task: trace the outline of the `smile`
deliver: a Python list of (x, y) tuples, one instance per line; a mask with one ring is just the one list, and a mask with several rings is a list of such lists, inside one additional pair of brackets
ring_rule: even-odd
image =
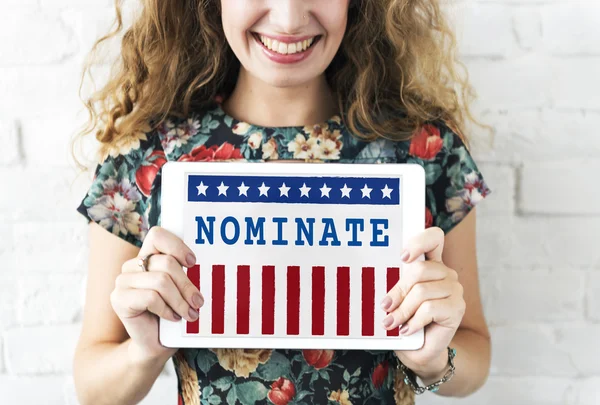
[(283, 55), (289, 55), (301, 53), (306, 51), (312, 47), (319, 40), (321, 36), (320, 35), (305, 39), (301, 41), (293, 42), (285, 42), (274, 39), (267, 36), (254, 33), (253, 36), (266, 48), (273, 52)]

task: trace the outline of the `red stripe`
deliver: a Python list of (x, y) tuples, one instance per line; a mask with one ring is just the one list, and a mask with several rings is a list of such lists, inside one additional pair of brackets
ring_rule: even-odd
[(224, 322), (225, 300), (225, 270), (224, 265), (213, 265), (212, 284), (212, 334), (224, 334)]
[(239, 265), (237, 271), (237, 334), (249, 334), (250, 303), (250, 267), (247, 265)]
[(374, 336), (374, 316), (375, 304), (374, 300), (375, 294), (375, 288), (374, 267), (363, 267), (362, 270), (362, 336)]
[[(187, 270), (187, 276), (192, 283), (199, 289), (200, 288), (199, 284), (200, 278), (199, 276), (200, 268), (198, 264), (197, 264)], [(187, 322), (186, 327), (186, 332), (191, 334), (195, 334), (199, 333), (199, 318), (193, 322)]]
[[(399, 280), (400, 272), (398, 267), (388, 267), (387, 270), (387, 291), (389, 292), (392, 288)], [(395, 328), (387, 331), (387, 336), (399, 336), (399, 327)]]
[(287, 271), (287, 335), (299, 335), (299, 322), (300, 300), (300, 270), (299, 266), (288, 266)]
[(275, 266), (263, 266), (262, 273), (262, 334), (274, 334), (275, 297)]
[(350, 302), (350, 271), (349, 267), (338, 267), (337, 272), (337, 335), (349, 335), (349, 324)]
[(322, 266), (314, 266), (312, 270), (312, 335), (324, 335), (324, 323), (325, 301), (325, 268)]

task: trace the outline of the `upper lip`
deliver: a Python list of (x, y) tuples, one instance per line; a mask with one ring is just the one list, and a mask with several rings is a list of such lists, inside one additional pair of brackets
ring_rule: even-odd
[(259, 32), (254, 33), (259, 36), (264, 36), (273, 40), (276, 40), (281, 43), (288, 43), (288, 44), (300, 42), (318, 36), (318, 35), (291, 36), (278, 35), (261, 33)]

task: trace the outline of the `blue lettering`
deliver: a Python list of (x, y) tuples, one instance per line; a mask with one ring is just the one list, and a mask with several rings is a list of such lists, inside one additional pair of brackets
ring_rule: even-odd
[[(370, 222), (373, 226), (372, 228), (373, 232), (372, 240), (369, 246), (389, 246), (389, 235), (383, 235), (383, 230), (378, 228), (378, 225), (383, 225), (383, 229), (388, 229), (388, 219), (371, 219)], [(378, 235), (382, 235), (384, 236), (383, 240), (379, 240)]]
[(352, 240), (348, 242), (348, 246), (362, 246), (362, 242), (357, 239), (358, 235), (358, 227), (360, 227), (360, 232), (364, 232), (364, 219), (356, 218), (346, 218), (346, 231), (350, 231), (350, 228), (352, 228)]
[(245, 219), (247, 227), (247, 236), (245, 242), (246, 245), (252, 245), (254, 241), (253, 242), (252, 236), (256, 238), (260, 232), (260, 236), (257, 241), (257, 245), (265, 245), (266, 243), (264, 236), (264, 229), (265, 217), (258, 217), (256, 226), (255, 226), (251, 217), (246, 217)]
[(274, 246), (275, 245), (287, 245), (289, 241), (282, 239), (283, 229), (283, 223), (287, 223), (287, 218), (281, 217), (273, 217), (273, 222), (277, 223), (277, 227), (278, 231), (277, 232), (278, 238), (272, 242)]
[(202, 235), (204, 230), (204, 232), (211, 246), (214, 242), (214, 225), (215, 217), (206, 217), (209, 223), (208, 227), (206, 224), (203, 217), (197, 216), (195, 219), (197, 223), (197, 237), (195, 241), (196, 244), (204, 244), (205, 241)]
[[(239, 223), (236, 218), (232, 217), (233, 216), (229, 216), (225, 218), (221, 224), (221, 236), (223, 241), (228, 245), (232, 245), (236, 243), (239, 238), (240, 232), (240, 228)], [(228, 238), (226, 234), (226, 227), (228, 223), (232, 223), (234, 227), (234, 235), (232, 238)]]
[(331, 246), (340, 246), (341, 242), (338, 239), (337, 234), (334, 223), (333, 218), (322, 218), (322, 221), (325, 225), (322, 238), (319, 242), (319, 246), (328, 246), (327, 238), (332, 238)]
[(295, 222), (297, 223), (297, 239), (294, 245), (303, 245), (305, 244), (302, 239), (301, 234), (303, 233), (306, 240), (309, 246), (313, 246), (313, 226), (315, 222), (315, 218), (307, 218), (306, 221), (308, 224), (308, 230), (302, 218), (295, 218)]

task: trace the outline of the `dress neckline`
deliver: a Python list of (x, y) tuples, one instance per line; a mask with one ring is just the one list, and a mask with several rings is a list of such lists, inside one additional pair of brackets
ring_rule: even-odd
[(342, 122), (340, 114), (336, 113), (324, 121), (306, 125), (282, 126), (269, 126), (259, 125), (237, 119), (223, 110), (221, 102), (217, 102), (215, 108), (222, 117), (232, 123), (232, 127), (236, 125), (251, 127), (258, 130), (263, 129), (274, 129), (282, 131), (288, 131), (292, 130), (299, 131), (304, 131), (311, 128), (318, 127), (325, 128), (340, 127)]

